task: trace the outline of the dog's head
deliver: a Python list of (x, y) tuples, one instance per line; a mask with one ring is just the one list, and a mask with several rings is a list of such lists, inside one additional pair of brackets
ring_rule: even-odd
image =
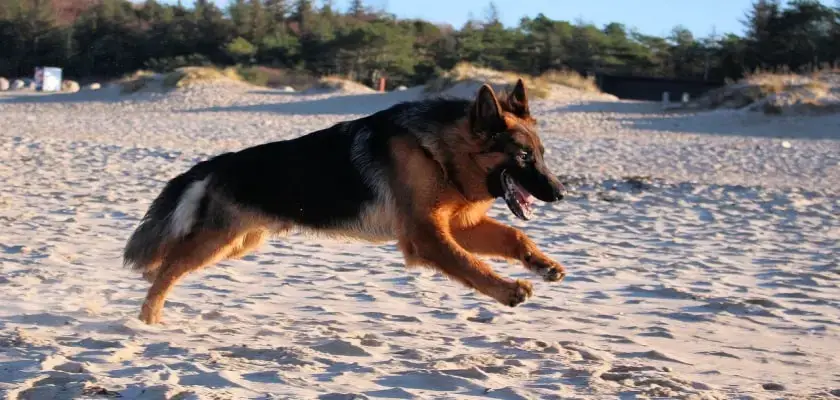
[(536, 121), (530, 114), (527, 96), (523, 81), (519, 79), (512, 91), (500, 100), (489, 85), (485, 84), (479, 90), (470, 110), (469, 123), (471, 136), (479, 143), (480, 149), (472, 157), (487, 174), (486, 184), (489, 194), (495, 198), (503, 198), (514, 215), (523, 220), (529, 220), (532, 215), (531, 204), (535, 198), (545, 202), (554, 202), (563, 199), (565, 189), (555, 176), (548, 168), (544, 160), (545, 149), (537, 132)]

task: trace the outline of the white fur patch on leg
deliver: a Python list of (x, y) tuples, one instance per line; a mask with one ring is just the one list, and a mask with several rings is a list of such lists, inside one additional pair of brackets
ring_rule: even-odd
[(174, 211), (170, 222), (171, 232), (174, 237), (181, 237), (187, 235), (193, 227), (200, 202), (206, 191), (206, 187), (209, 181), (209, 177), (199, 181), (193, 182), (182, 195)]

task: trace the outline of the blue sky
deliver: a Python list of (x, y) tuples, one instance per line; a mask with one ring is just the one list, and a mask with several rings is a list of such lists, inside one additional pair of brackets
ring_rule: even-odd
[[(516, 25), (522, 16), (534, 16), (541, 12), (552, 19), (575, 21), (579, 18), (600, 26), (610, 22), (621, 22), (629, 28), (634, 27), (647, 34), (665, 35), (677, 24), (683, 24), (696, 34), (701, 36), (711, 31), (713, 24), (718, 32), (731, 31), (742, 32), (738, 20), (751, 3), (751, 0), (495, 0), (503, 22), (507, 25)], [(466, 21), (470, 12), (477, 18), (483, 18), (490, 0), (370, 0), (371, 4), (384, 4), (390, 12), (407, 17), (419, 17), (434, 21), (447, 22), (459, 27)], [(335, 5), (341, 7), (348, 1), (336, 0)]]
[[(664, 36), (677, 24), (682, 24), (699, 37), (705, 36), (714, 30), (719, 34), (730, 32), (740, 34), (744, 30), (739, 20), (749, 8), (753, 0), (495, 0), (502, 20), (507, 26), (516, 25), (522, 16), (534, 16), (541, 12), (550, 18), (572, 21), (579, 19), (601, 26), (610, 22), (621, 22), (629, 28), (635, 27), (643, 33)], [(490, 0), (365, 0), (366, 4), (384, 8), (400, 17), (409, 18), (417, 17), (436, 22), (444, 22), (460, 28), (472, 12), (474, 18), (483, 19)], [(334, 6), (341, 10), (346, 10), (350, 0), (334, 0)], [(225, 7), (229, 0), (215, 0), (219, 6)], [(834, 3), (830, 0), (822, 2), (830, 6)], [(321, 0), (315, 0), (317, 6), (321, 5)], [(186, 5), (192, 2), (184, 1)]]

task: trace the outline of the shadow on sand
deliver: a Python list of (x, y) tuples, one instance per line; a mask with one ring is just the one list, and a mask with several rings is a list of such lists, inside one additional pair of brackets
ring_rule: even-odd
[(730, 136), (799, 139), (825, 139), (840, 140), (840, 114), (801, 116), (783, 116), (765, 115), (761, 113), (735, 110), (682, 111), (678, 110), (663, 111), (660, 102), (609, 102), (595, 101), (586, 103), (554, 108), (553, 111), (560, 113), (591, 113), (614, 114), (605, 118), (610, 121), (616, 122), (631, 129), (670, 133), (704, 134)]
[(622, 101), (589, 101), (583, 104), (575, 104), (554, 108), (554, 111), (562, 113), (567, 112), (600, 113), (635, 114), (650, 114), (661, 113), (661, 103), (657, 102), (641, 101), (631, 101), (626, 100)]
[(814, 140), (823, 139), (840, 140), (840, 115), (811, 116), (797, 117), (769, 116), (756, 113), (742, 113), (722, 111), (711, 111), (694, 114), (671, 113), (654, 116), (622, 117), (613, 120), (633, 129), (652, 131), (663, 133), (709, 134), (714, 135), (770, 138), (801, 139), (809, 139)]
[[(730, 136), (799, 139), (821, 139), (840, 140), (840, 114), (795, 117), (779, 116), (769, 116), (758, 113), (724, 110), (690, 112), (672, 111), (663, 113), (660, 102), (630, 101), (594, 101), (585, 103), (550, 108), (552, 113), (592, 113), (607, 114), (606, 119), (631, 129), (668, 134), (702, 134)], [(242, 112), (316, 116), (321, 115), (366, 115), (382, 110), (400, 102), (421, 99), (422, 93), (412, 90), (397, 92), (333, 95), (318, 98), (318, 93), (286, 92), (271, 90), (257, 90), (250, 93), (277, 95), (278, 103), (230, 106), (224, 106), (188, 109), (174, 112), (189, 113)], [(7, 93), (0, 95), (0, 103), (80, 103), (91, 102), (110, 103), (114, 102), (151, 100), (155, 97), (121, 95), (109, 87), (96, 91), (83, 91), (75, 93), (35, 93), (31, 92)]]
[(48, 104), (65, 103), (69, 104), (76, 103), (114, 103), (129, 100), (137, 101), (141, 99), (138, 96), (122, 95), (118, 88), (103, 88), (95, 91), (83, 90), (75, 93), (57, 92), (52, 93), (48, 92), (34, 92), (30, 91), (26, 92), (7, 92), (0, 95), (0, 104), (6, 103), (11, 104), (35, 104), (33, 103)]
[[(333, 96), (322, 98), (294, 100), (287, 102), (268, 104), (261, 104), (238, 106), (201, 108), (181, 111), (187, 113), (216, 112), (240, 112), (273, 113), (296, 115), (356, 115), (373, 113), (384, 109), (401, 102), (419, 99), (417, 94), (412, 92), (389, 92), (387, 93), (352, 94)], [(277, 94), (292, 97), (312, 96), (311, 94), (281, 93), (268, 91), (267, 94)]]

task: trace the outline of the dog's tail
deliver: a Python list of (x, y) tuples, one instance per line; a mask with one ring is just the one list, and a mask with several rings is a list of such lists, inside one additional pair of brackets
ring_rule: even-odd
[(127, 242), (123, 254), (124, 265), (136, 271), (140, 271), (147, 280), (153, 281), (167, 253), (178, 240), (191, 233), (199, 217), (200, 208), (206, 196), (213, 169), (229, 152), (198, 163), (187, 171), (170, 180), (154, 200)]

